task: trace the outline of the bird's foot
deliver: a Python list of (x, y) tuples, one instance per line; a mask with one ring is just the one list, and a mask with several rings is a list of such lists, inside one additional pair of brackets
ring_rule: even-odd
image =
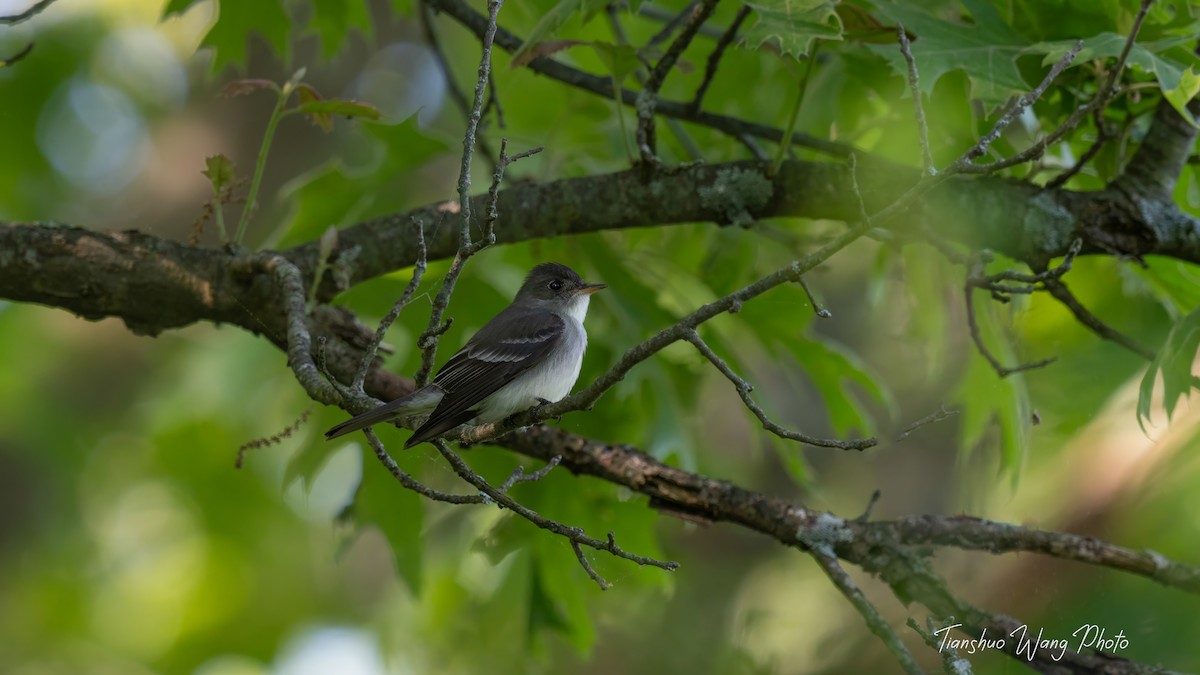
[[(532, 408), (530, 412), (535, 415), (540, 415), (542, 409), (546, 406), (551, 404), (552, 402), (546, 399), (540, 397), (536, 400), (538, 400), (538, 404)], [(556, 422), (561, 419), (560, 415), (553, 418)]]

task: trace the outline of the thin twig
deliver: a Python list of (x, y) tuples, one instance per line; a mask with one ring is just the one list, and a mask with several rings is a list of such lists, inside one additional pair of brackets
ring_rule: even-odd
[(1103, 111), (1098, 108), (1093, 111), (1093, 115), (1097, 136), (1095, 140), (1073, 165), (1053, 178), (1044, 186), (1042, 190), (1055, 190), (1066, 184), (1069, 180), (1080, 172), (1099, 152), (1107, 141), (1114, 139), (1114, 135), (1103, 121)]
[[(483, 504), (488, 502), (488, 498), (478, 493), (465, 495), (447, 493), (425, 486), (403, 470), (390, 455), (371, 427), (364, 429), (369, 444), (381, 463), (403, 487), (434, 501), (455, 504)], [(403, 517), (401, 513), (395, 517)]]
[(1151, 361), (1155, 358), (1155, 353), (1132, 339), (1109, 326), (1099, 319), (1085, 307), (1081, 303), (1061, 280), (1054, 279), (1044, 282), (1045, 290), (1070, 310), (1077, 320), (1102, 338), (1111, 341), (1144, 358)]
[[(433, 443), (459, 476), (501, 507), (508, 509), (540, 528), (562, 536), (574, 543), (610, 553), (616, 557), (622, 558), (644, 566), (653, 566), (669, 571), (673, 571), (678, 568), (678, 563), (673, 561), (664, 561), (629, 553), (616, 544), (614, 535), (611, 531), (606, 542), (588, 536), (581, 528), (568, 526), (545, 517), (521, 504), (489, 483), (471, 469), (461, 457), (451, 449), (445, 441), (437, 438)], [(593, 569), (588, 573), (600, 586), (603, 591), (609, 585), (596, 575)], [(591, 568), (585, 560), (581, 560), (586, 571)]]
[(855, 518), (853, 522), (868, 522), (874, 509), (881, 497), (881, 490), (877, 489), (873, 491), (873, 492), (862, 514)]
[[(703, 154), (698, 144), (684, 126), (677, 119), (667, 118), (667, 124), (672, 133), (684, 148), (692, 161), (703, 160)], [(617, 44), (622, 45), (630, 44), (618, 13), (618, 6), (614, 3), (610, 3), (606, 8), (611, 28)], [(625, 128), (623, 112), (618, 101), (618, 115), (623, 143), (632, 162), (632, 156), (629, 146), (629, 140)], [(653, 66), (648, 63), (646, 68), (638, 67), (633, 74), (643, 87), (648, 77), (649, 68)], [(640, 61), (646, 62), (639, 50), (638, 55)]]
[(526, 473), (523, 466), (518, 466), (512, 473), (497, 489), (502, 493), (507, 493), (515, 484), (526, 482), (534, 482), (542, 479), (554, 468), (559, 465), (562, 459), (562, 455), (556, 455), (544, 466), (540, 469), (532, 473)]
[(692, 100), (689, 105), (693, 111), (698, 111), (702, 105), (703, 99), (717, 71), (725, 51), (732, 43), (738, 31), (751, 11), (749, 6), (743, 5), (733, 21), (728, 28), (722, 35), (714, 49), (709, 55), (703, 80), (697, 89)]
[(0, 68), (8, 67), (21, 60), (30, 54), (34, 46), (32, 41), (20, 50), (11, 56), (1, 59), (0, 60)]
[(611, 587), (604, 578), (596, 572), (591, 563), (587, 560), (581, 545), (577, 540), (571, 540), (571, 545), (578, 561), (590, 578), (598, 584), (601, 590), (607, 590)]
[(941, 659), (943, 671), (947, 675), (971, 675), (973, 671), (969, 661), (959, 657), (957, 651), (954, 647), (946, 646), (935, 637), (934, 631), (950, 630), (948, 627), (936, 628), (932, 617), (928, 618), (929, 625), (929, 631), (923, 630), (913, 617), (909, 617), (905, 623), (920, 636), (926, 645), (938, 652)]
[(9, 15), (0, 15), (0, 24), (9, 25), (14, 25), (20, 23), (33, 17), (40, 13), (52, 4), (55, 0), (40, 0), (21, 12)]
[(472, 104), (463, 141), (463, 150), (458, 183), (460, 225), (458, 249), (440, 288), (432, 304), (431, 314), (426, 330), (419, 336), (417, 344), (422, 351), (422, 365), (414, 378), (418, 387), (424, 386), (432, 369), (440, 337), (449, 327), (449, 321), (443, 322), (443, 317), (456, 283), (469, 257), (494, 241), (494, 237), (486, 238), (478, 245), (472, 246), (470, 227), (471, 210), (470, 205), (471, 165), (473, 158), (476, 132), (480, 121), (484, 98), (491, 71), (491, 50), (497, 28), (497, 15), (503, 0), (488, 0), (488, 23), (482, 39), (481, 55)]
[(832, 313), (827, 309), (820, 305), (804, 278), (802, 277), (796, 282), (802, 287), (808, 298), (815, 314), (821, 318), (828, 318), (832, 317)]
[(885, 645), (902, 667), (904, 671), (910, 675), (920, 675), (924, 672), (917, 663), (907, 647), (875, 607), (866, 597), (838, 562), (836, 557), (814, 548), (810, 550), (811, 556), (826, 574), (837, 589), (841, 592), (864, 619), (868, 627)]
[(905, 427), (893, 442), (900, 442), (906, 438), (915, 431), (925, 426), (945, 420), (958, 415), (960, 411), (956, 410), (947, 409), (942, 402), (937, 410)]
[[(1040, 157), (1050, 145), (1056, 143), (1073, 130), (1094, 110), (1103, 110), (1115, 96), (1117, 92), (1115, 85), (1122, 73), (1153, 0), (1142, 0), (1140, 8), (1122, 51), (1109, 75), (1093, 97), (1087, 104), (1076, 109), (1060, 126), (1025, 150), (1012, 157), (987, 164), (977, 165), (972, 164), (962, 167), (964, 173), (988, 173), (1020, 164)], [(1072, 58), (1082, 44), (1081, 40), (1068, 56)]]
[[(419, 0), (418, 14), (419, 22), (427, 44), (431, 50), (447, 85), (447, 91), (451, 99), (464, 117), (469, 118), (471, 111), (471, 104), (453, 76), (448, 60), (443, 50), (434, 25), (433, 12), (427, 0)], [(479, 132), (476, 137), (477, 146), (490, 163), (494, 162), (491, 151), (483, 133)]]
[(1039, 99), (1041, 95), (1058, 76), (1065, 69), (1072, 63), (1084, 44), (1081, 39), (1055, 64), (1036, 88), (1020, 97), (997, 121), (990, 132), (984, 135), (953, 164), (948, 169), (953, 172), (981, 173), (985, 167), (990, 167), (1001, 162), (985, 165), (975, 165), (970, 162), (984, 155), (991, 144), (998, 140), (1004, 129), (1030, 106)]
[(922, 102), (919, 81), (919, 75), (907, 33), (903, 24), (897, 24), (898, 35), (901, 52), (907, 64), (909, 86), (913, 100), (915, 120), (918, 128), (919, 140), (922, 151), (924, 175), (933, 175), (936, 171), (933, 162), (928, 136), (928, 126)]
[(656, 161), (656, 136), (654, 118), (658, 92), (680, 56), (694, 38), (698, 29), (711, 15), (714, 10), (718, 0), (704, 0), (689, 13), (688, 19), (682, 30), (652, 70), (643, 89), (638, 95), (637, 111), (638, 121), (636, 137), (639, 152), (643, 162), (652, 163)]
[(1056, 358), (1050, 358), (1039, 361), (1022, 364), (1012, 367), (1006, 367), (992, 354), (983, 341), (976, 317), (974, 301), (974, 291), (976, 287), (969, 281), (963, 285), (966, 310), (966, 316), (970, 334), (979, 352), (989, 363), (1001, 378), (1020, 372), (1044, 367), (1054, 362)]
[[(666, 24), (674, 21), (680, 17), (679, 13), (671, 12), (647, 0), (640, 3), (636, 12), (637, 16)], [(720, 38), (724, 32), (718, 27), (706, 25), (700, 27), (698, 34), (715, 40)], [(628, 3), (614, 3), (615, 6), (624, 7)]]
[(378, 348), (389, 329), (405, 306), (409, 303), (420, 283), (426, 268), (426, 245), (424, 237), (424, 224), (414, 217), (413, 221), (417, 235), (417, 256), (410, 281), (387, 315), (381, 321), (373, 337), (365, 349), (361, 363), (352, 384), (352, 388), (357, 391), (362, 391), (366, 376), (375, 359)]
[(652, 36), (647, 42), (646, 47), (652, 48), (666, 41), (690, 17), (698, 4), (699, 0), (691, 0), (683, 9), (669, 18), (661, 29)]
[(506, 128), (502, 106), (496, 88), (494, 71), (489, 73), (489, 83), (488, 87), (489, 97), (484, 109), (484, 114), (489, 111), (494, 111), (497, 125), (498, 128), (502, 130)]
[(745, 406), (752, 412), (766, 430), (782, 438), (821, 447), (862, 450), (868, 447), (857, 441), (850, 442), (816, 438), (803, 433), (787, 429), (772, 421), (750, 395), (754, 387), (743, 379), (701, 339), (698, 333), (694, 328), (685, 332), (684, 339), (689, 342), (734, 385)]

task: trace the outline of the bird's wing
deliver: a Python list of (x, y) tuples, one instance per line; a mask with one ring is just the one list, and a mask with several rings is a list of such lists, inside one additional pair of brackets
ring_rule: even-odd
[(564, 320), (552, 312), (511, 308), (498, 315), (486, 325), (458, 352), (441, 369), (432, 382), (444, 391), (444, 396), (425, 424), (416, 430), (406, 447), (434, 438), (452, 428), (468, 421), (475, 415), (474, 407), (534, 365), (541, 362), (562, 339), (566, 328)]

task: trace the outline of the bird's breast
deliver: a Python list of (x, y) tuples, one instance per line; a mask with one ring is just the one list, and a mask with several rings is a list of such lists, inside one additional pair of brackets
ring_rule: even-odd
[(564, 317), (566, 325), (561, 341), (541, 363), (535, 365), (480, 403), (478, 418), (480, 422), (498, 421), (518, 412), (526, 410), (538, 404), (540, 399), (554, 402), (568, 396), (578, 378), (587, 342), (587, 335), (581, 323), (572, 317)]

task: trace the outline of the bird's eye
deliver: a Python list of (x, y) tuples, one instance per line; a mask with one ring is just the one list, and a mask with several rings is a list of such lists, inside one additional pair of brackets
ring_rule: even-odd
[(553, 291), (560, 291), (563, 287), (563, 282), (560, 280), (554, 280), (548, 283), (548, 287)]

